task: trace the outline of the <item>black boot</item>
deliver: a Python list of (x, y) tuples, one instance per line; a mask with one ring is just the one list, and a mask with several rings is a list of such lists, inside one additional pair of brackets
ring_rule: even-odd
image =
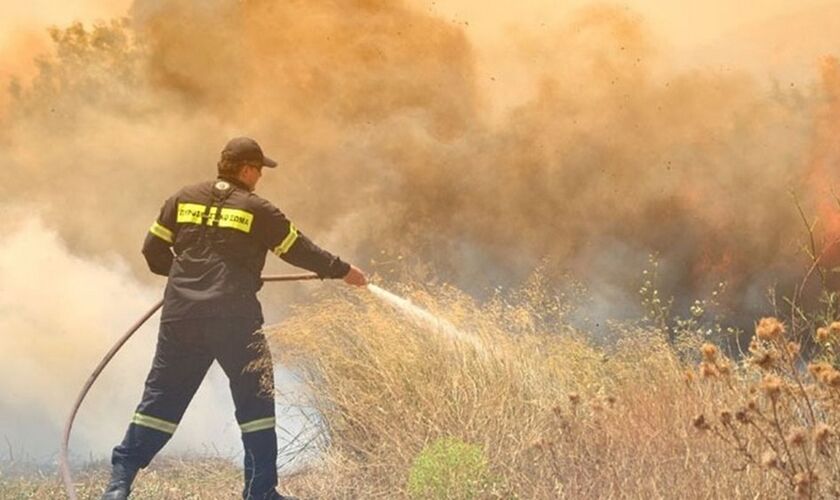
[(121, 463), (115, 463), (113, 467), (110, 481), (101, 499), (102, 500), (126, 500), (130, 493), (132, 484), (139, 468)]
[(300, 500), (296, 497), (280, 495), (275, 489), (273, 489), (263, 494), (252, 494), (245, 497), (246, 500)]
[(296, 497), (286, 496), (281, 495), (276, 492), (276, 490), (265, 496), (266, 500), (298, 500)]

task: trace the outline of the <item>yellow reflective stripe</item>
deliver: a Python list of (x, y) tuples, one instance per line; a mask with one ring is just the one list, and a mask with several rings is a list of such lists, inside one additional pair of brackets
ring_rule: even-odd
[(276, 423), (275, 417), (268, 417), (240, 424), (240, 428), (243, 433), (247, 433), (270, 429), (274, 428)]
[(207, 207), (205, 205), (192, 203), (179, 203), (178, 206), (176, 223), (184, 223), (201, 224), (203, 219), (203, 214)]
[[(250, 233), (254, 218), (253, 214), (244, 210), (232, 208), (222, 208), (220, 211), (218, 207), (211, 206), (206, 218), (206, 224), (209, 225), (217, 224), (218, 227), (235, 229), (246, 233)], [(206, 205), (194, 203), (178, 203), (177, 223), (204, 224)]]
[(173, 242), (173, 232), (158, 222), (156, 220), (151, 227), (149, 231), (154, 235), (165, 241), (170, 244), (174, 243)]
[(294, 225), (295, 224), (290, 223), (289, 233), (280, 244), (273, 249), (272, 252), (279, 256), (280, 256), (288, 252), (297, 239), (299, 235), (298, 231)]
[(169, 434), (173, 434), (177, 428), (177, 424), (168, 421), (142, 414), (138, 412), (133, 415), (132, 423), (164, 432)]
[(242, 210), (231, 208), (222, 208), (218, 220), (218, 227), (223, 228), (232, 228), (246, 233), (250, 233), (254, 216), (249, 212)]

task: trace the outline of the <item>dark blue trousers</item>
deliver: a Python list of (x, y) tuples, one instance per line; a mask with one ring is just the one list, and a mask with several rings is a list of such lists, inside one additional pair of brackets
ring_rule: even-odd
[(218, 361), (228, 378), (235, 406), (235, 416), (240, 426), (245, 453), (244, 464), (245, 486), (242, 497), (249, 500), (272, 498), (277, 482), (276, 464), (277, 452), (272, 362), (265, 338), (260, 330), (261, 322), (252, 318), (198, 318), (161, 323), (156, 350), (151, 369), (146, 380), (144, 393), (121, 444), (114, 448), (111, 463), (140, 468), (146, 467), (173, 435), (187, 407), (214, 360)]

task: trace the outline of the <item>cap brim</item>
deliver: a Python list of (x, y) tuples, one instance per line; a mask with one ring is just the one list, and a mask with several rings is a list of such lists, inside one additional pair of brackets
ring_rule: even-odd
[(275, 168), (278, 164), (273, 160), (266, 156), (263, 156), (263, 160), (262, 165), (265, 167), (271, 168)]

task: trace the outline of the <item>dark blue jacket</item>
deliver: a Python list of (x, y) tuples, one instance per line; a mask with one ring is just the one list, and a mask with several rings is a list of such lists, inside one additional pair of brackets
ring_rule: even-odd
[(166, 201), (146, 237), (142, 251), (152, 272), (168, 277), (161, 322), (202, 317), (253, 317), (262, 320), (262, 313), (256, 294), (263, 284), (260, 278), (268, 250), (291, 264), (314, 272), (323, 278), (340, 278), (346, 275), (350, 266), (339, 258), (320, 248), (305, 236), (271, 203), (248, 190), (246, 186), (234, 179), (220, 178), (216, 180), (184, 187)]

